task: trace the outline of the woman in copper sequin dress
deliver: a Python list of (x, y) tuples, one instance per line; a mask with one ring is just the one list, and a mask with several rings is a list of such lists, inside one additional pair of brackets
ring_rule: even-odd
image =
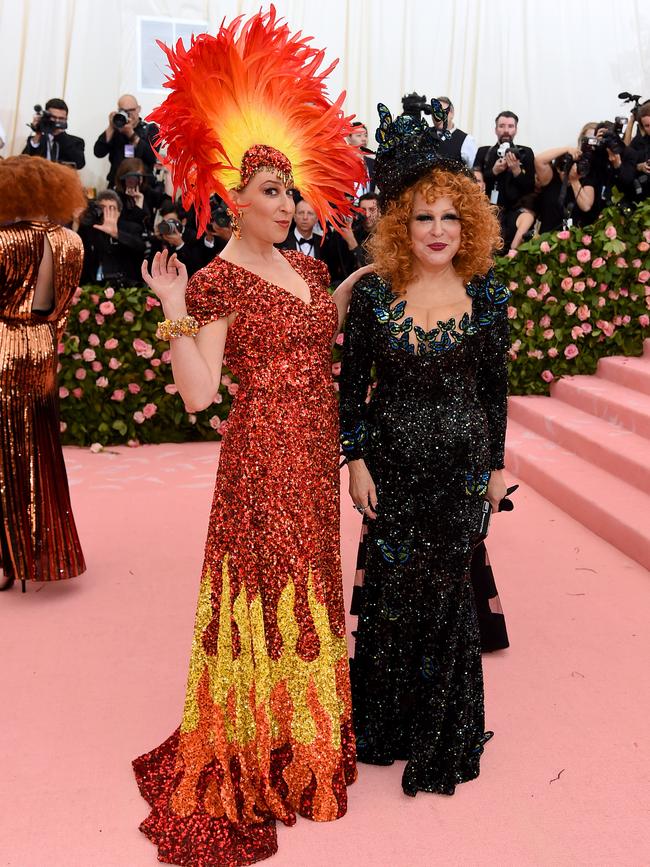
[[(319, 201), (321, 212), (336, 200), (343, 213), (350, 208), (343, 194), (364, 171), (357, 156), (341, 137), (341, 126), (324, 129), (316, 97), (303, 105), (302, 142), (309, 141), (310, 118), (314, 120), (314, 151), (295, 165), (271, 143), (255, 144), (259, 128), (243, 132), (245, 151), (227, 155), (240, 169), (220, 191), (233, 210), (234, 236), (217, 259), (186, 282), (186, 271), (175, 259), (158, 253), (144, 278), (160, 298), (170, 331), (174, 379), (188, 410), (209, 407), (218, 391), (224, 357), (240, 386), (224, 433), (207, 539), (184, 710), (180, 728), (158, 748), (134, 761), (137, 782), (152, 811), (140, 828), (157, 846), (159, 860), (196, 867), (250, 864), (272, 855), (277, 849), (275, 820), (293, 825), (298, 814), (315, 821), (334, 821), (347, 811), (347, 787), (356, 776), (339, 543), (339, 491), (337, 410), (331, 371), (331, 345), (348, 304), (354, 278), (348, 278), (330, 299), (325, 265), (294, 251), (279, 251), (274, 245), (285, 240), (294, 211), (293, 184)], [(246, 35), (255, 56), (265, 63), (276, 44), (272, 15), (256, 16)], [(193, 136), (160, 116), (165, 140), (186, 143)], [(313, 185), (328, 158), (334, 159), (329, 176), (340, 185), (338, 191)], [(194, 71), (202, 59), (198, 50), (190, 60)], [(219, 96), (220, 117), (229, 115)], [(248, 71), (259, 87), (263, 77)]]
[(55, 223), (71, 221), (73, 212), (85, 205), (85, 198), (75, 171), (35, 157), (18, 156), (0, 162), (0, 559), (5, 578), (1, 589), (8, 589), (18, 577), (24, 590), (26, 580), (49, 581), (73, 577), (86, 570), (71, 508), (66, 472), (60, 443), (57, 383), (57, 344), (80, 276), (83, 252), (79, 236)]

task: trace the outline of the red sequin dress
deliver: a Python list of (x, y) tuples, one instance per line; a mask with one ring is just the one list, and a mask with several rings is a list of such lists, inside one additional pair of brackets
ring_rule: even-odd
[(139, 787), (153, 809), (140, 828), (158, 847), (160, 861), (196, 867), (250, 864), (276, 853), (275, 819), (293, 825), (297, 814), (322, 822), (342, 817), (347, 807), (346, 788), (356, 777), (339, 545), (339, 493), (337, 408), (331, 374), (331, 343), (338, 315), (327, 292), (328, 274), (323, 263), (289, 250), (283, 254), (311, 288), (310, 305), (240, 267), (218, 258), (192, 278), (187, 290), (188, 310), (202, 325), (236, 312), (226, 343), (225, 359), (240, 385), (223, 440), (205, 552), (184, 712), (180, 728), (164, 744), (133, 762)]

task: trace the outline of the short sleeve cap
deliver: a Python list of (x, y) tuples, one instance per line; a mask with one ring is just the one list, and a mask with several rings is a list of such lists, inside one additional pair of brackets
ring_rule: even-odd
[(201, 327), (209, 323), (225, 317), (234, 312), (234, 306), (232, 302), (232, 293), (225, 269), (221, 263), (214, 267), (209, 266), (200, 270), (193, 275), (189, 281), (186, 290), (186, 303), (189, 315), (194, 316)]

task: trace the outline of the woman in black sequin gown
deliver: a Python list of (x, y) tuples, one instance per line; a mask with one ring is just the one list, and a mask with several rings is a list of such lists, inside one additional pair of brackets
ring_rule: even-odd
[(401, 785), (409, 796), (424, 791), (453, 794), (456, 784), (477, 777), (483, 745), (492, 733), (485, 732), (480, 640), (469, 566), (478, 538), (482, 501), (487, 498), (495, 508), (506, 492), (502, 476), (506, 419), (508, 328), (506, 289), (491, 275), (466, 278), (474, 264), (485, 275), (498, 241), (498, 227), (492, 208), (468, 176), (436, 168), (390, 201), (372, 244), (378, 274), (365, 277), (355, 287), (348, 317), (340, 382), (342, 446), (350, 468), (350, 492), (358, 510), (365, 513), (367, 529), (364, 586), (352, 673), (353, 704), (358, 760), (378, 764), (407, 760)]

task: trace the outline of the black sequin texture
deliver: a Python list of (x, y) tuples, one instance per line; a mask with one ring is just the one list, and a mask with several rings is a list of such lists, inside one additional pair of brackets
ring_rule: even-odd
[[(439, 334), (417, 335), (409, 325), (408, 310), (379, 276), (369, 275), (355, 285), (347, 323), (340, 383), (341, 443), (347, 459), (364, 458), (377, 487), (378, 519), (366, 523), (364, 585), (352, 672), (353, 708), (359, 760), (383, 765), (407, 759), (401, 786), (409, 796), (424, 791), (453, 794), (456, 784), (477, 777), (483, 745), (492, 733), (485, 732), (480, 640), (469, 569), (479, 527), (481, 502), (491, 470), (502, 468), (506, 422), (508, 326), (507, 289), (490, 275), (472, 280), (466, 287), (472, 302), (471, 316), (461, 323), (440, 323)], [(377, 383), (368, 401), (374, 368)]]

